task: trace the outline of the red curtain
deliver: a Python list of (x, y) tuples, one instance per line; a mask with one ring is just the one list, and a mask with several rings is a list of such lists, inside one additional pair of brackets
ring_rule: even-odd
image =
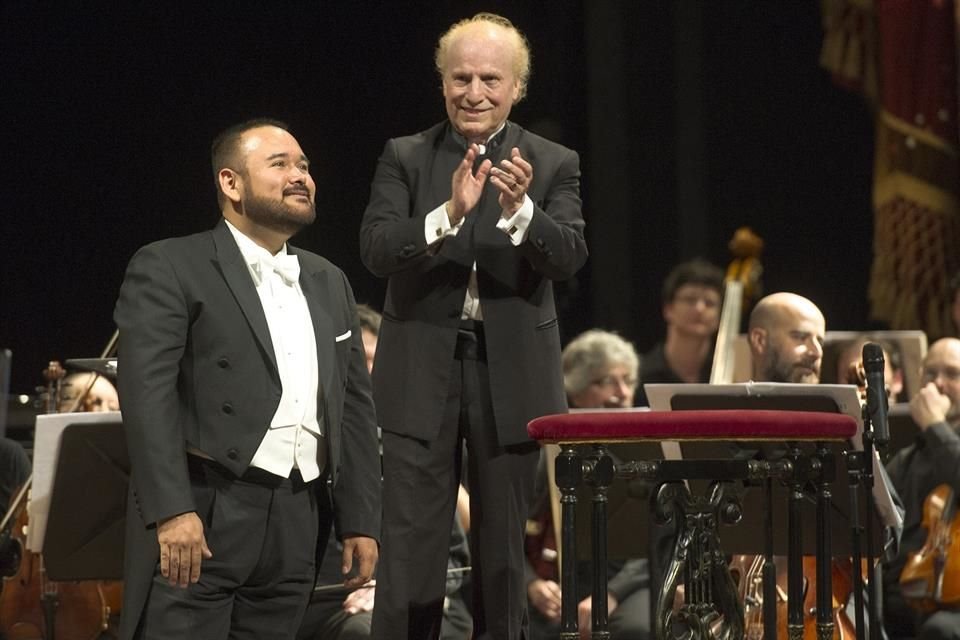
[(876, 139), (873, 198), (875, 216), (872, 269), (869, 290), (872, 316), (895, 329), (924, 329), (932, 339), (953, 334), (947, 278), (960, 269), (960, 168), (958, 164), (957, 88), (957, 33), (960, 17), (952, 0), (827, 0), (824, 4), (825, 35), (821, 61), (841, 84), (861, 91), (876, 105)]

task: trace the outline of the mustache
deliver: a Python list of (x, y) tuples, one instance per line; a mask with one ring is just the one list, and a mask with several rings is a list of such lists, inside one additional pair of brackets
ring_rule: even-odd
[(309, 190), (305, 187), (293, 187), (283, 191), (283, 195), (301, 195), (310, 196)]

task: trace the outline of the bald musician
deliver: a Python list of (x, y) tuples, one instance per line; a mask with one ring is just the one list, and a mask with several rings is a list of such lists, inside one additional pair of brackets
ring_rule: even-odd
[(825, 318), (817, 306), (807, 298), (793, 293), (781, 292), (766, 296), (757, 303), (749, 319), (748, 336), (752, 359), (752, 379), (756, 381), (817, 384), (820, 379), (825, 333)]
[(922, 614), (908, 607), (901, 592), (899, 580), (908, 556), (921, 548), (929, 535), (923, 524), (924, 503), (928, 495), (941, 484), (950, 485), (955, 496), (960, 495), (960, 339), (944, 338), (933, 343), (924, 359), (921, 370), (921, 390), (910, 400), (910, 413), (919, 430), (915, 443), (897, 452), (887, 465), (887, 470), (896, 489), (902, 498), (905, 508), (904, 527), (898, 556), (888, 564), (884, 573), (884, 615), (886, 628), (892, 637), (914, 636), (923, 640), (943, 640), (960, 638), (960, 611), (941, 610)]

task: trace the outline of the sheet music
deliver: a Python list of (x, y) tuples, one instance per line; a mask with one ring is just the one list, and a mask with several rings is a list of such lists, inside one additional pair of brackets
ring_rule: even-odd
[(42, 551), (48, 516), (55, 471), (58, 458), (62, 433), (68, 425), (81, 423), (92, 424), (117, 422), (121, 420), (120, 411), (114, 412), (68, 413), (45, 414), (37, 416), (35, 431), (31, 496), (28, 508), (29, 525), (26, 540), (26, 546), (30, 551), (38, 553)]

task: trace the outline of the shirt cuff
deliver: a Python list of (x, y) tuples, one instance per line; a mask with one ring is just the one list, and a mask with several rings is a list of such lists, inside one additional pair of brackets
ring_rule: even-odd
[(500, 217), (497, 222), (496, 227), (508, 235), (512, 244), (517, 247), (526, 240), (528, 229), (534, 213), (534, 208), (532, 200), (525, 193), (523, 205), (509, 218)]
[(426, 215), (424, 229), (426, 243), (428, 247), (440, 241), (448, 236), (456, 235), (462, 226), (464, 220), (460, 220), (457, 224), (451, 227), (444, 203)]

